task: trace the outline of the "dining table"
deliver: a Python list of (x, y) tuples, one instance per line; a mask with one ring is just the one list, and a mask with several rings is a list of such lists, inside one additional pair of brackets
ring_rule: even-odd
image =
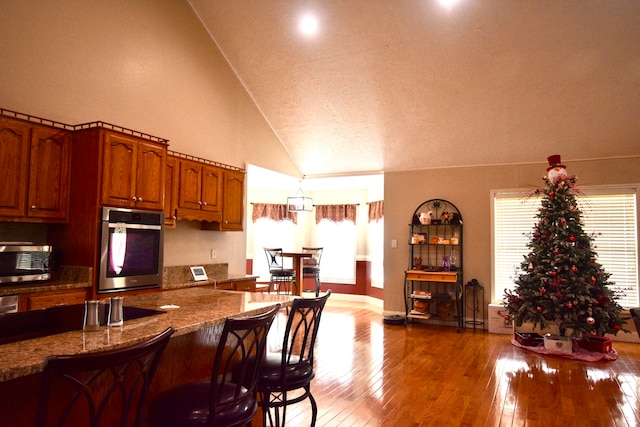
[(313, 254), (310, 252), (282, 252), (282, 256), (292, 258), (292, 264), (295, 271), (295, 285), (293, 294), (297, 296), (302, 296), (303, 281), (303, 260), (306, 258), (311, 258)]

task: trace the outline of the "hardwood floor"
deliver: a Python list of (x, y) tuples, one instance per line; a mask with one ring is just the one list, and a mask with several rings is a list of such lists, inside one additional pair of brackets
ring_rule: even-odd
[[(312, 392), (318, 404), (317, 426), (633, 426), (640, 426), (640, 344), (614, 342), (614, 348), (619, 354), (618, 360), (610, 362), (584, 362), (541, 355), (511, 346), (510, 336), (469, 330), (457, 334), (456, 329), (414, 323), (407, 326), (384, 325), (380, 310), (367, 305), (329, 300), (322, 317), (316, 352), (316, 377), (312, 384)], [(310, 403), (305, 401), (289, 407), (287, 414), (287, 426), (310, 426)], [(273, 329), (284, 328), (286, 321), (283, 313), (274, 323)], [(277, 346), (276, 339), (269, 347)]]

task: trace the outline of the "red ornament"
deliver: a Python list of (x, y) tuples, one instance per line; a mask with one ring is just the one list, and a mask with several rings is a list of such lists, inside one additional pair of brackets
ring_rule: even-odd
[(553, 253), (555, 254), (553, 255), (557, 255), (559, 254), (559, 250), (557, 249), (558, 248), (554, 249)]
[(574, 264), (571, 268), (572, 273), (573, 272), (576, 272), (577, 270), (577, 268)]
[(550, 193), (549, 191), (549, 197), (552, 198), (555, 196), (555, 192), (551, 191)]
[(556, 277), (557, 273), (556, 271), (552, 271), (551, 274), (552, 277)]
[(593, 275), (591, 278), (591, 284), (594, 285), (596, 284), (596, 279)]
[(561, 222), (564, 227), (566, 227), (567, 222), (565, 218), (561, 218)]
[(538, 312), (541, 313), (542, 313), (543, 309), (541, 306), (538, 306), (537, 309)]
[(618, 325), (616, 323), (613, 327), (613, 329), (616, 331), (618, 331), (622, 328)]
[(504, 319), (507, 321), (511, 320), (510, 319), (510, 317), (507, 313), (505, 316), (504, 314)]
[(595, 259), (591, 258), (593, 259), (590, 259), (590, 263), (595, 263)]
[(567, 308), (572, 309), (573, 307), (573, 306), (572, 302), (569, 302), (566, 304)]
[(546, 288), (542, 287), (540, 290), (541, 294), (544, 295), (546, 294)]
[(569, 239), (571, 242), (575, 242), (576, 241), (576, 237), (572, 235), (572, 236), (569, 237)]

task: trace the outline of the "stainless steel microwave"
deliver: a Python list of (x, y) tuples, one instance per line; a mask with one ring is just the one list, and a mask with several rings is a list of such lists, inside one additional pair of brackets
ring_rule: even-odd
[(42, 281), (50, 280), (51, 276), (51, 261), (52, 247), (48, 245), (14, 244), (0, 244), (0, 283), (19, 282)]

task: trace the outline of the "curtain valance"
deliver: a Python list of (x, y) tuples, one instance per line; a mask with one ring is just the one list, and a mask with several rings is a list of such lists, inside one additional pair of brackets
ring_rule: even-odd
[(258, 218), (268, 218), (275, 221), (291, 220), (295, 224), (297, 224), (297, 213), (288, 211), (286, 204), (253, 203), (252, 221), (255, 223)]
[(369, 223), (373, 221), (378, 221), (383, 218), (384, 214), (384, 201), (377, 201), (369, 203), (368, 218)]
[(346, 220), (356, 223), (356, 214), (357, 204), (341, 204), (339, 205), (315, 205), (316, 213), (316, 223), (319, 223), (321, 220), (326, 219), (335, 222), (340, 222)]

